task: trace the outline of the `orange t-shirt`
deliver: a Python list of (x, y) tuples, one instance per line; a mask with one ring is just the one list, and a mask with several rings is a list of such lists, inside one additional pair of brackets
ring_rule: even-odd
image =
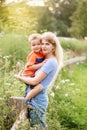
[(34, 76), (36, 70), (30, 70), (29, 67), (35, 64), (41, 63), (44, 59), (44, 54), (43, 56), (42, 52), (37, 53), (32, 51), (27, 57), (27, 64), (25, 66), (25, 70), (23, 71), (23, 75), (30, 76)]

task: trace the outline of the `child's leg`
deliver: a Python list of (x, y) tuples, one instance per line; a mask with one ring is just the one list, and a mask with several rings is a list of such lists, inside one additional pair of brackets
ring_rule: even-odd
[(26, 86), (25, 90), (24, 97), (26, 97), (28, 92), (27, 92), (29, 88), (29, 85), (25, 84), (26, 85), (25, 88)]
[(37, 85), (34, 87), (32, 87), (34, 88), (30, 90), (27, 94), (25, 98), (27, 100), (29, 100), (35, 96), (43, 90), (43, 89), (42, 85), (39, 84)]
[(24, 97), (26, 97), (29, 92), (30, 92), (33, 87), (33, 86), (30, 85), (25, 83), (26, 87), (25, 85), (26, 88), (25, 89)]

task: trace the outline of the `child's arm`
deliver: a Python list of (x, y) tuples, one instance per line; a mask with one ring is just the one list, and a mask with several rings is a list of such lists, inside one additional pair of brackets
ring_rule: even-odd
[(29, 66), (29, 69), (32, 70), (36, 70), (40, 68), (47, 60), (46, 58), (43, 62)]
[(25, 98), (27, 100), (29, 100), (35, 96), (42, 91), (43, 88), (41, 84), (36, 85), (30, 92), (29, 92)]

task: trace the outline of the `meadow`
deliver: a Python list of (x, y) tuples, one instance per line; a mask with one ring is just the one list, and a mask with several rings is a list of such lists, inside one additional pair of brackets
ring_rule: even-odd
[[(86, 82), (87, 78), (87, 60), (86, 62), (76, 63), (77, 64), (67, 66), (62, 69), (57, 78), (50, 93), (49, 94), (49, 104), (47, 112), (47, 121), (49, 125), (50, 130), (87, 130), (87, 86)], [(0, 39), (0, 98), (4, 98), (4, 100), (0, 100), (0, 130), (9, 130), (11, 127), (15, 119), (12, 118), (11, 114), (10, 114), (13, 108), (12, 108), (8, 105), (9, 97), (12, 96), (23, 96), (25, 85), (19, 81), (14, 77), (14, 74), (18, 73), (24, 66), (27, 54), (30, 52), (30, 46), (27, 41), (27, 36), (18, 35), (12, 34), (4, 34)], [(87, 55), (87, 41), (83, 40), (68, 40), (60, 39), (61, 44), (64, 50), (64, 60), (65, 60), (72, 57), (84, 55)], [(29, 129), (27, 123), (23, 123), (22, 126), (20, 126), (19, 130), (27, 130)]]

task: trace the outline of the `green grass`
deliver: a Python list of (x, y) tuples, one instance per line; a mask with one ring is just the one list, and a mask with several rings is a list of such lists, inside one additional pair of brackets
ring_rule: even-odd
[[(52, 128), (53, 126), (54, 130), (58, 130), (57, 129), (58, 126), (60, 129), (60, 125), (68, 130), (86, 130), (87, 128), (87, 86), (86, 82), (87, 78), (87, 63), (83, 64), (78, 64), (64, 68), (56, 81), (53, 91), (55, 95), (54, 98), (49, 96), (50, 97), (50, 101), (48, 111), (48, 120)], [(56, 124), (60, 124), (59, 126)], [(53, 124), (52, 122), (53, 120)]]
[(2, 36), (4, 37), (0, 37), (0, 55), (1, 53), (4, 58), (9, 58), (10, 60), (10, 62), (11, 66), (15, 64), (17, 63), (15, 62), (21, 61), (25, 61), (26, 59), (27, 54), (30, 52), (30, 46), (28, 42), (28, 37), (22, 35), (18, 35), (13, 33), (11, 34), (6, 34)]
[(87, 55), (87, 40), (76, 40), (78, 39), (71, 40), (73, 39), (66, 40), (60, 39), (61, 44), (63, 48), (67, 50), (68, 49), (73, 50), (75, 52), (79, 54), (84, 53)]

